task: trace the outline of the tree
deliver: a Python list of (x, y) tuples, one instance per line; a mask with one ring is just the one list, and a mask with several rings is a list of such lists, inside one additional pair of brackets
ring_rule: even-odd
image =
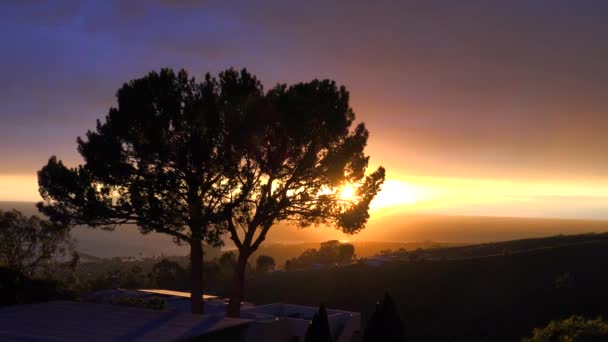
[(318, 312), (314, 314), (313, 318), (306, 332), (305, 337), (305, 342), (329, 342), (333, 341), (333, 340), (329, 324), (328, 315), (325, 307), (322, 303)]
[[(315, 249), (307, 249), (299, 256), (287, 261), (289, 261), (289, 268), (308, 268), (316, 264), (328, 265), (339, 264), (347, 264), (351, 262), (354, 257), (354, 252), (355, 250), (353, 245), (348, 243), (342, 243), (337, 240), (329, 240), (331, 241), (322, 242), (319, 250)], [(288, 269), (287, 264), (286, 265), (286, 269)]]
[(596, 319), (586, 319), (580, 316), (572, 316), (566, 319), (551, 321), (546, 327), (534, 329), (532, 337), (524, 338), (523, 341), (530, 342), (557, 342), (580, 341), (606, 341), (608, 338), (608, 323), (600, 317)]
[(223, 201), (230, 200), (236, 179), (231, 176), (223, 131), (224, 116), (243, 106), (246, 99), (242, 94), (251, 94), (251, 83), (256, 83), (245, 71), (238, 83), (234, 82), (235, 71), (231, 70), (221, 73), (218, 80), (207, 74), (203, 82), (197, 82), (184, 71), (176, 73), (169, 69), (164, 69), (159, 73), (153, 72), (140, 79), (132, 80), (117, 91), (118, 106), (109, 110), (104, 122), (98, 121), (96, 130), (87, 132), (85, 139), (77, 138), (78, 150), (85, 163), (70, 169), (53, 155), (38, 174), (40, 193), (44, 201), (38, 204), (38, 208), (55, 222), (70, 226), (83, 225), (112, 229), (121, 224), (136, 224), (142, 234), (154, 231), (170, 235), (178, 243), (190, 244), (192, 313), (202, 313), (203, 275), (203, 244), (220, 245), (225, 220), (219, 218), (224, 212)]
[(401, 342), (406, 340), (403, 324), (397, 310), (395, 303), (388, 293), (386, 293), (383, 300), (376, 305), (376, 309), (369, 320), (364, 333), (363, 342), (374, 341)]
[(237, 259), (236, 253), (233, 251), (230, 251), (222, 253), (218, 260), (218, 263), (220, 267), (220, 271), (224, 274), (228, 276), (232, 276), (236, 267)]
[(266, 273), (273, 270), (276, 266), (274, 258), (270, 256), (265, 255), (261, 255), (257, 257), (256, 262), (256, 271), (260, 273)]
[[(363, 153), (369, 134), (362, 122), (352, 129), (355, 115), (349, 104), (349, 94), (344, 87), (337, 87), (335, 82), (327, 80), (290, 85), (278, 85), (260, 97), (261, 85), (249, 90), (247, 105), (226, 118), (231, 157), (237, 172), (235, 178), (239, 183), (234, 190), (235, 196), (239, 199), (226, 206), (226, 221), (230, 237), (239, 251), (228, 315), (238, 317), (243, 296), (246, 264), (248, 259), (265, 239), (269, 231), (277, 222), (286, 221), (296, 222), (299, 227), (326, 225), (333, 226), (348, 234), (354, 234), (364, 227), (369, 217), (368, 211), (370, 202), (378, 192), (385, 176), (385, 170), (381, 167), (366, 175), (369, 158)], [(356, 188), (353, 199), (342, 199), (340, 189), (348, 185)], [(250, 78), (242, 74), (233, 77)]]
[(338, 247), (338, 249), (337, 262), (341, 264), (347, 264), (352, 262), (352, 261), (355, 257), (355, 246), (349, 243), (341, 243)]
[(43, 220), (36, 216), (27, 217), (17, 210), (7, 211), (0, 210), (0, 263), (23, 274), (30, 276), (37, 272), (50, 268), (56, 259), (67, 256), (73, 249), (73, 243), (70, 237), (69, 230), (65, 227)]
[(166, 259), (162, 259), (161, 261), (153, 265), (150, 277), (159, 288), (182, 290), (187, 287), (187, 271), (177, 262)]

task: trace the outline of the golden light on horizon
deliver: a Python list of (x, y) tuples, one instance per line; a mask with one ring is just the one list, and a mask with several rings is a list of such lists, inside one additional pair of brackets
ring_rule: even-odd
[[(378, 211), (383, 209), (400, 207), (413, 205), (420, 200), (420, 194), (418, 190), (409, 183), (402, 180), (390, 179), (386, 179), (381, 190), (372, 201), (370, 205), (370, 211)], [(344, 201), (350, 201), (355, 199), (357, 190), (355, 186), (351, 184), (344, 184), (339, 191), (339, 198)]]
[(380, 192), (376, 196), (370, 205), (370, 210), (378, 210), (391, 207), (407, 206), (415, 204), (419, 199), (416, 189), (410, 184), (404, 181), (392, 179), (386, 179)]
[(38, 192), (38, 184), (36, 175), (34, 174), (21, 175), (17, 174), (0, 174), (0, 201), (4, 201), (33, 202), (38, 201), (41, 199)]

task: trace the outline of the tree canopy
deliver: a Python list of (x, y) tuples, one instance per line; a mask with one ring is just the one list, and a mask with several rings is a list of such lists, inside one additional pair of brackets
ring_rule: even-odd
[(329, 323), (328, 314), (324, 304), (321, 304), (317, 313), (315, 313), (306, 332), (305, 337), (305, 342), (332, 342), (333, 340)]
[(595, 319), (586, 319), (580, 316), (572, 316), (562, 320), (557, 320), (551, 321), (546, 327), (534, 329), (532, 336), (528, 338), (523, 339), (524, 342), (551, 342), (588, 341), (604, 341), (608, 339), (608, 323), (600, 317)]
[[(69, 168), (53, 155), (39, 173), (40, 193), (44, 200), (37, 207), (54, 222), (68, 226), (83, 224), (109, 229), (128, 222), (137, 225), (142, 233), (154, 231), (171, 235), (176, 241), (191, 244), (192, 312), (202, 312), (202, 242), (220, 246), (225, 231), (239, 250), (229, 314), (237, 316), (243, 293), (244, 275), (248, 259), (264, 240), (274, 223), (284, 221), (295, 222), (298, 226), (331, 225), (351, 235), (364, 227), (369, 217), (369, 205), (383, 184), (385, 171), (382, 167), (372, 172), (367, 171), (369, 159), (364, 153), (369, 134), (363, 123), (355, 124), (355, 114), (349, 105), (349, 91), (330, 80), (317, 80), (288, 86), (280, 83), (265, 93), (260, 81), (247, 71), (225, 70), (216, 78), (207, 74), (202, 82), (197, 82), (184, 71), (176, 73), (167, 68), (124, 84), (117, 92), (118, 107), (110, 109), (104, 121), (97, 121), (97, 128), (76, 141), (84, 164)], [(341, 198), (340, 189), (346, 185), (355, 187), (355, 196), (347, 201)]]
[(321, 243), (319, 249), (307, 249), (299, 256), (286, 261), (285, 268), (289, 270), (292, 269), (298, 269), (309, 268), (315, 264), (324, 265), (347, 264), (351, 262), (355, 256), (355, 250), (354, 245), (347, 243), (342, 243), (337, 240), (331, 240)]
[(51, 223), (36, 216), (27, 217), (17, 210), (5, 211), (0, 210), (0, 264), (24, 274), (29, 275), (46, 269), (59, 259), (64, 258), (73, 251), (73, 245), (68, 228)]
[(399, 342), (406, 341), (406, 335), (404, 329), (403, 323), (397, 310), (395, 303), (390, 295), (386, 293), (382, 301), (376, 304), (376, 309), (369, 320), (364, 333), (363, 341), (368, 342), (376, 341)]
[[(230, 237), (239, 250), (239, 257), (229, 312), (233, 316), (238, 316), (239, 304), (243, 300), (244, 272), (248, 259), (264, 241), (270, 229), (275, 223), (283, 221), (293, 222), (299, 227), (329, 225), (349, 234), (355, 233), (364, 227), (369, 217), (369, 204), (378, 192), (384, 180), (385, 170), (381, 167), (371, 173), (367, 173), (369, 158), (364, 153), (369, 133), (362, 122), (353, 127), (355, 115), (349, 103), (350, 95), (346, 89), (329, 80), (314, 80), (310, 82), (291, 85), (279, 84), (265, 93), (263, 97), (251, 96), (245, 107), (231, 114), (227, 119), (228, 142), (238, 184), (235, 189), (239, 201), (234, 201), (226, 207), (226, 220)], [(260, 84), (248, 82), (249, 76), (235, 74), (240, 83), (250, 84), (251, 88), (241, 87), (253, 95), (263, 92)], [(354, 198), (347, 200), (341, 198), (340, 189), (348, 184), (356, 189)]]
[(117, 92), (118, 107), (110, 109), (104, 121), (98, 121), (96, 129), (87, 133), (85, 138), (77, 138), (78, 150), (85, 163), (70, 169), (53, 155), (38, 174), (41, 195), (44, 201), (38, 204), (38, 208), (55, 222), (71, 226), (83, 224), (110, 229), (122, 224), (131, 223), (137, 225), (142, 233), (154, 231), (170, 235), (178, 242), (188, 243), (191, 247), (193, 312), (202, 312), (202, 242), (220, 246), (222, 229), (225, 224), (223, 203), (232, 199), (235, 181), (230, 172), (231, 165), (225, 138), (225, 116), (243, 105), (247, 98), (241, 88), (257, 82), (244, 71), (238, 83), (234, 81), (238, 72), (230, 70), (220, 74), (219, 79), (206, 75), (204, 81), (198, 83), (184, 71), (176, 72), (165, 68), (159, 73), (153, 72), (144, 77), (124, 84)]
[(266, 255), (261, 255), (257, 257), (256, 262), (256, 271), (261, 273), (265, 273), (273, 270), (276, 266), (274, 258), (270, 256)]

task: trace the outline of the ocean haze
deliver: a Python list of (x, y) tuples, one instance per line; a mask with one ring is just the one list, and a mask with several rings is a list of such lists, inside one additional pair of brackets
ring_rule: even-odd
[[(98, 229), (94, 229), (87, 227), (77, 227), (73, 229), (72, 236), (76, 239), (78, 251), (93, 256), (106, 258), (118, 256), (123, 257), (144, 257), (166, 255), (186, 255), (190, 252), (187, 245), (179, 246), (173, 242), (172, 238), (165, 234), (151, 233), (144, 235), (140, 234), (136, 226), (132, 225), (124, 225), (113, 231), (109, 231)], [(5, 210), (16, 209), (27, 215), (36, 215), (43, 216), (38, 211), (33, 202), (0, 202), (0, 210)]]
[[(608, 232), (608, 221), (563, 219), (468, 216), (431, 215), (412, 214), (405, 212), (370, 219), (368, 226), (356, 235), (347, 235), (328, 227), (312, 227), (300, 229), (288, 224), (279, 224), (270, 231), (265, 244), (283, 244), (316, 243), (333, 239), (358, 243), (371, 242), (411, 243), (427, 241), (464, 244), (469, 243), (480, 243), (565, 234), (576, 234), (592, 232)], [(177, 246), (172, 238), (164, 234), (154, 233), (143, 235), (132, 225), (124, 225), (113, 231), (107, 231), (82, 227), (74, 228), (73, 235), (77, 241), (77, 250), (97, 257), (134, 256), (188, 255), (188, 246)], [(27, 215), (40, 215), (33, 202), (0, 202), (0, 210), (17, 209)], [(226, 248), (231, 248), (230, 240), (226, 240)]]

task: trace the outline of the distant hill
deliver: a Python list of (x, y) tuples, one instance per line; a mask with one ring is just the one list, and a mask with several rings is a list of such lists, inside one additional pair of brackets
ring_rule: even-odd
[[(390, 293), (404, 322), (406, 333), (411, 341), (519, 341), (536, 327), (545, 326), (549, 321), (576, 314), (588, 317), (608, 316), (608, 272), (608, 234), (584, 234), (580, 235), (518, 240), (451, 248), (443, 248), (424, 253), (432, 256), (446, 256), (441, 258), (426, 258), (413, 263), (407, 259), (391, 261), (377, 267), (361, 264), (317, 270), (301, 270), (289, 272), (276, 272), (256, 277), (247, 283), (247, 300), (259, 304), (282, 302), (315, 306), (322, 302), (329, 307), (362, 312), (362, 323), (366, 324), (378, 301), (386, 292)], [(506, 249), (511, 253), (502, 253)]]
[[(361, 258), (365, 258), (380, 254), (380, 252), (389, 250), (396, 251), (403, 248), (409, 251), (419, 248), (425, 249), (434, 248), (443, 248), (460, 246), (462, 244), (448, 243), (438, 243), (429, 241), (419, 242), (389, 242), (367, 241), (356, 241), (351, 243), (354, 245), (356, 257)], [(283, 268), (286, 260), (300, 256), (306, 249), (319, 249), (321, 243), (317, 242), (294, 243), (290, 244), (276, 243), (271, 243), (262, 244), (251, 258), (252, 262), (260, 255), (268, 255), (273, 257), (278, 268)]]
[[(533, 218), (520, 218), (423, 215), (401, 213), (384, 216), (372, 216), (366, 228), (356, 235), (347, 235), (330, 228), (316, 227), (301, 229), (285, 224), (281, 224), (271, 230), (262, 248), (273, 249), (280, 252), (281, 246), (290, 245), (286, 249), (289, 255), (310, 248), (318, 248), (318, 243), (333, 239), (350, 241), (356, 245), (356, 253), (360, 256), (368, 256), (382, 249), (378, 243), (396, 243), (395, 250), (398, 244), (425, 243), (445, 243), (470, 244), (540, 237), (564, 234), (578, 234), (592, 232), (608, 232), (608, 221), (576, 220)], [(187, 246), (177, 246), (170, 237), (162, 234), (151, 233), (142, 237), (135, 226), (124, 226), (112, 232), (83, 228), (75, 229), (73, 236), (77, 239), (80, 251), (99, 257), (126, 256), (153, 256), (162, 254), (167, 255), (185, 255), (189, 252)], [(33, 203), (21, 202), (0, 202), (0, 209), (17, 209), (28, 215), (39, 214)], [(375, 242), (377, 247), (369, 248), (357, 245), (364, 242), (369, 243)], [(231, 248), (231, 243), (227, 239), (225, 248)]]

